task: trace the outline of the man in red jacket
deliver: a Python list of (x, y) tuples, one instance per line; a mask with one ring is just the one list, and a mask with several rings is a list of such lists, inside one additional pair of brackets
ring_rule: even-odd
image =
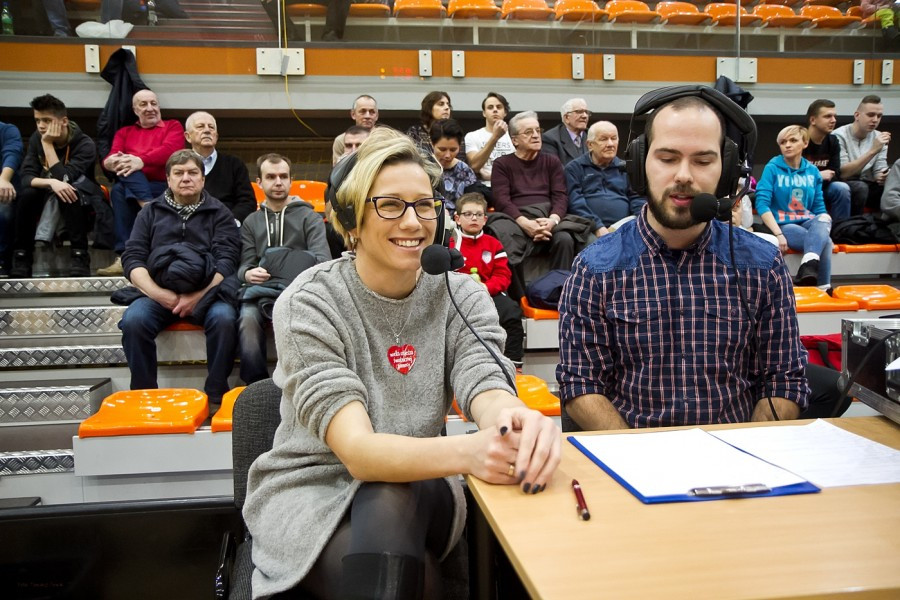
[[(511, 272), (505, 250), (498, 239), (483, 232), (486, 221), (487, 202), (480, 193), (467, 193), (460, 197), (457, 205), (455, 219), (461, 231), (459, 249), (465, 260), (464, 266), (457, 271), (475, 276), (484, 285), (494, 301), (498, 313), (500, 324), (506, 331), (507, 337), (504, 354), (518, 367), (522, 366), (524, 332), (522, 322), (522, 313), (519, 305), (506, 294), (511, 281)], [(454, 248), (456, 240), (452, 238), (450, 246)]]

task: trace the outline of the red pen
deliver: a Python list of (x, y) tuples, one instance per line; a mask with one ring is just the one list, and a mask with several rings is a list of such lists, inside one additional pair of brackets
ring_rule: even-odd
[(582, 520), (590, 520), (590, 513), (586, 504), (580, 484), (577, 480), (573, 479), (571, 484), (576, 498), (577, 504), (576, 508)]

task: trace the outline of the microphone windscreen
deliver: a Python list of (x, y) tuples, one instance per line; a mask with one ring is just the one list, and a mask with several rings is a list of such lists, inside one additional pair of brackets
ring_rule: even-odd
[(441, 245), (432, 244), (425, 248), (422, 254), (421, 263), (423, 270), (427, 273), (433, 275), (439, 275), (453, 270), (453, 258), (451, 250)]
[(453, 248), (447, 248), (450, 256), (450, 269), (455, 271), (463, 267), (465, 263), (465, 259), (461, 253), (461, 252)]
[(692, 201), (690, 207), (690, 213), (693, 219), (698, 222), (708, 222), (716, 218), (719, 214), (719, 201), (714, 195), (707, 193), (702, 193), (695, 196)]

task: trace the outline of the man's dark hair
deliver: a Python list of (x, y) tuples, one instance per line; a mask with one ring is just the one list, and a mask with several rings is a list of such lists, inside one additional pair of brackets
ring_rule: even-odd
[(289, 174), (291, 170), (291, 162), (287, 157), (277, 153), (267, 153), (259, 157), (256, 162), (257, 170), (257, 177), (261, 179), (262, 178), (261, 167), (263, 163), (268, 162), (273, 164), (277, 164), (281, 162), (287, 163)]
[(34, 111), (49, 113), (58, 118), (62, 118), (67, 116), (67, 109), (64, 103), (59, 99), (49, 94), (46, 94), (41, 96), (36, 97), (31, 101), (30, 106)]
[(432, 91), (424, 97), (421, 103), (421, 111), (420, 116), (422, 124), (427, 128), (431, 126), (430, 125), (434, 120), (432, 113), (433, 108), (442, 98), (446, 98), (448, 102), (452, 105), (449, 94), (441, 91)]
[(869, 94), (871, 95), (867, 95), (861, 100), (860, 105), (865, 104), (881, 104), (882, 100), (880, 96), (873, 94)]
[(807, 119), (808, 124), (810, 119), (817, 116), (822, 108), (835, 108), (836, 104), (832, 101), (827, 99), (817, 99), (810, 104), (807, 111), (806, 115)]
[(508, 115), (510, 111), (510, 106), (506, 98), (502, 95), (498, 93), (490, 91), (492, 92), (488, 92), (481, 105), (482, 109), (484, 111), (487, 100), (493, 97), (500, 101)]
[(433, 144), (435, 144), (442, 138), (456, 139), (462, 145), (464, 136), (461, 126), (453, 118), (441, 121), (436, 121), (431, 125), (430, 132), (430, 138)]
[(718, 117), (721, 132), (720, 137), (720, 145), (724, 141), (725, 133), (725, 120), (722, 114), (713, 106), (705, 100), (696, 96), (683, 96), (672, 101), (656, 109), (651, 113), (646, 122), (644, 131), (646, 143), (645, 149), (649, 151), (652, 141), (652, 136), (653, 124), (658, 114), (665, 108), (670, 107), (675, 111), (679, 111), (690, 108), (707, 109), (712, 111)]
[(183, 149), (175, 152), (170, 156), (166, 163), (165, 168), (166, 176), (170, 175), (171, 170), (174, 166), (186, 164), (189, 162), (193, 162), (200, 170), (202, 175), (204, 172), (204, 166), (202, 157), (191, 149)]
[(368, 135), (371, 131), (370, 129), (362, 126), (357, 125), (353, 125), (344, 131), (344, 135), (357, 135), (364, 134)]

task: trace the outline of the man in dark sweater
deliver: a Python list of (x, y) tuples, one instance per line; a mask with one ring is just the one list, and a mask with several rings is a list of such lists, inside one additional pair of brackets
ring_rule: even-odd
[(239, 225), (253, 212), (258, 208), (250, 182), (248, 171), (244, 163), (237, 157), (219, 152), (215, 149), (219, 137), (215, 117), (203, 111), (190, 114), (185, 123), (185, 137), (193, 150), (203, 158), (205, 175), (205, 190), (231, 210)]
[(823, 192), (827, 210), (834, 220), (846, 219), (852, 214), (859, 214), (862, 207), (851, 211), (850, 188), (848, 184), (840, 180), (840, 143), (836, 136), (831, 133), (836, 125), (836, 114), (835, 103), (826, 99), (817, 99), (809, 105), (807, 113), (809, 140), (808, 146), (802, 151), (802, 156), (819, 169), (823, 182)]

